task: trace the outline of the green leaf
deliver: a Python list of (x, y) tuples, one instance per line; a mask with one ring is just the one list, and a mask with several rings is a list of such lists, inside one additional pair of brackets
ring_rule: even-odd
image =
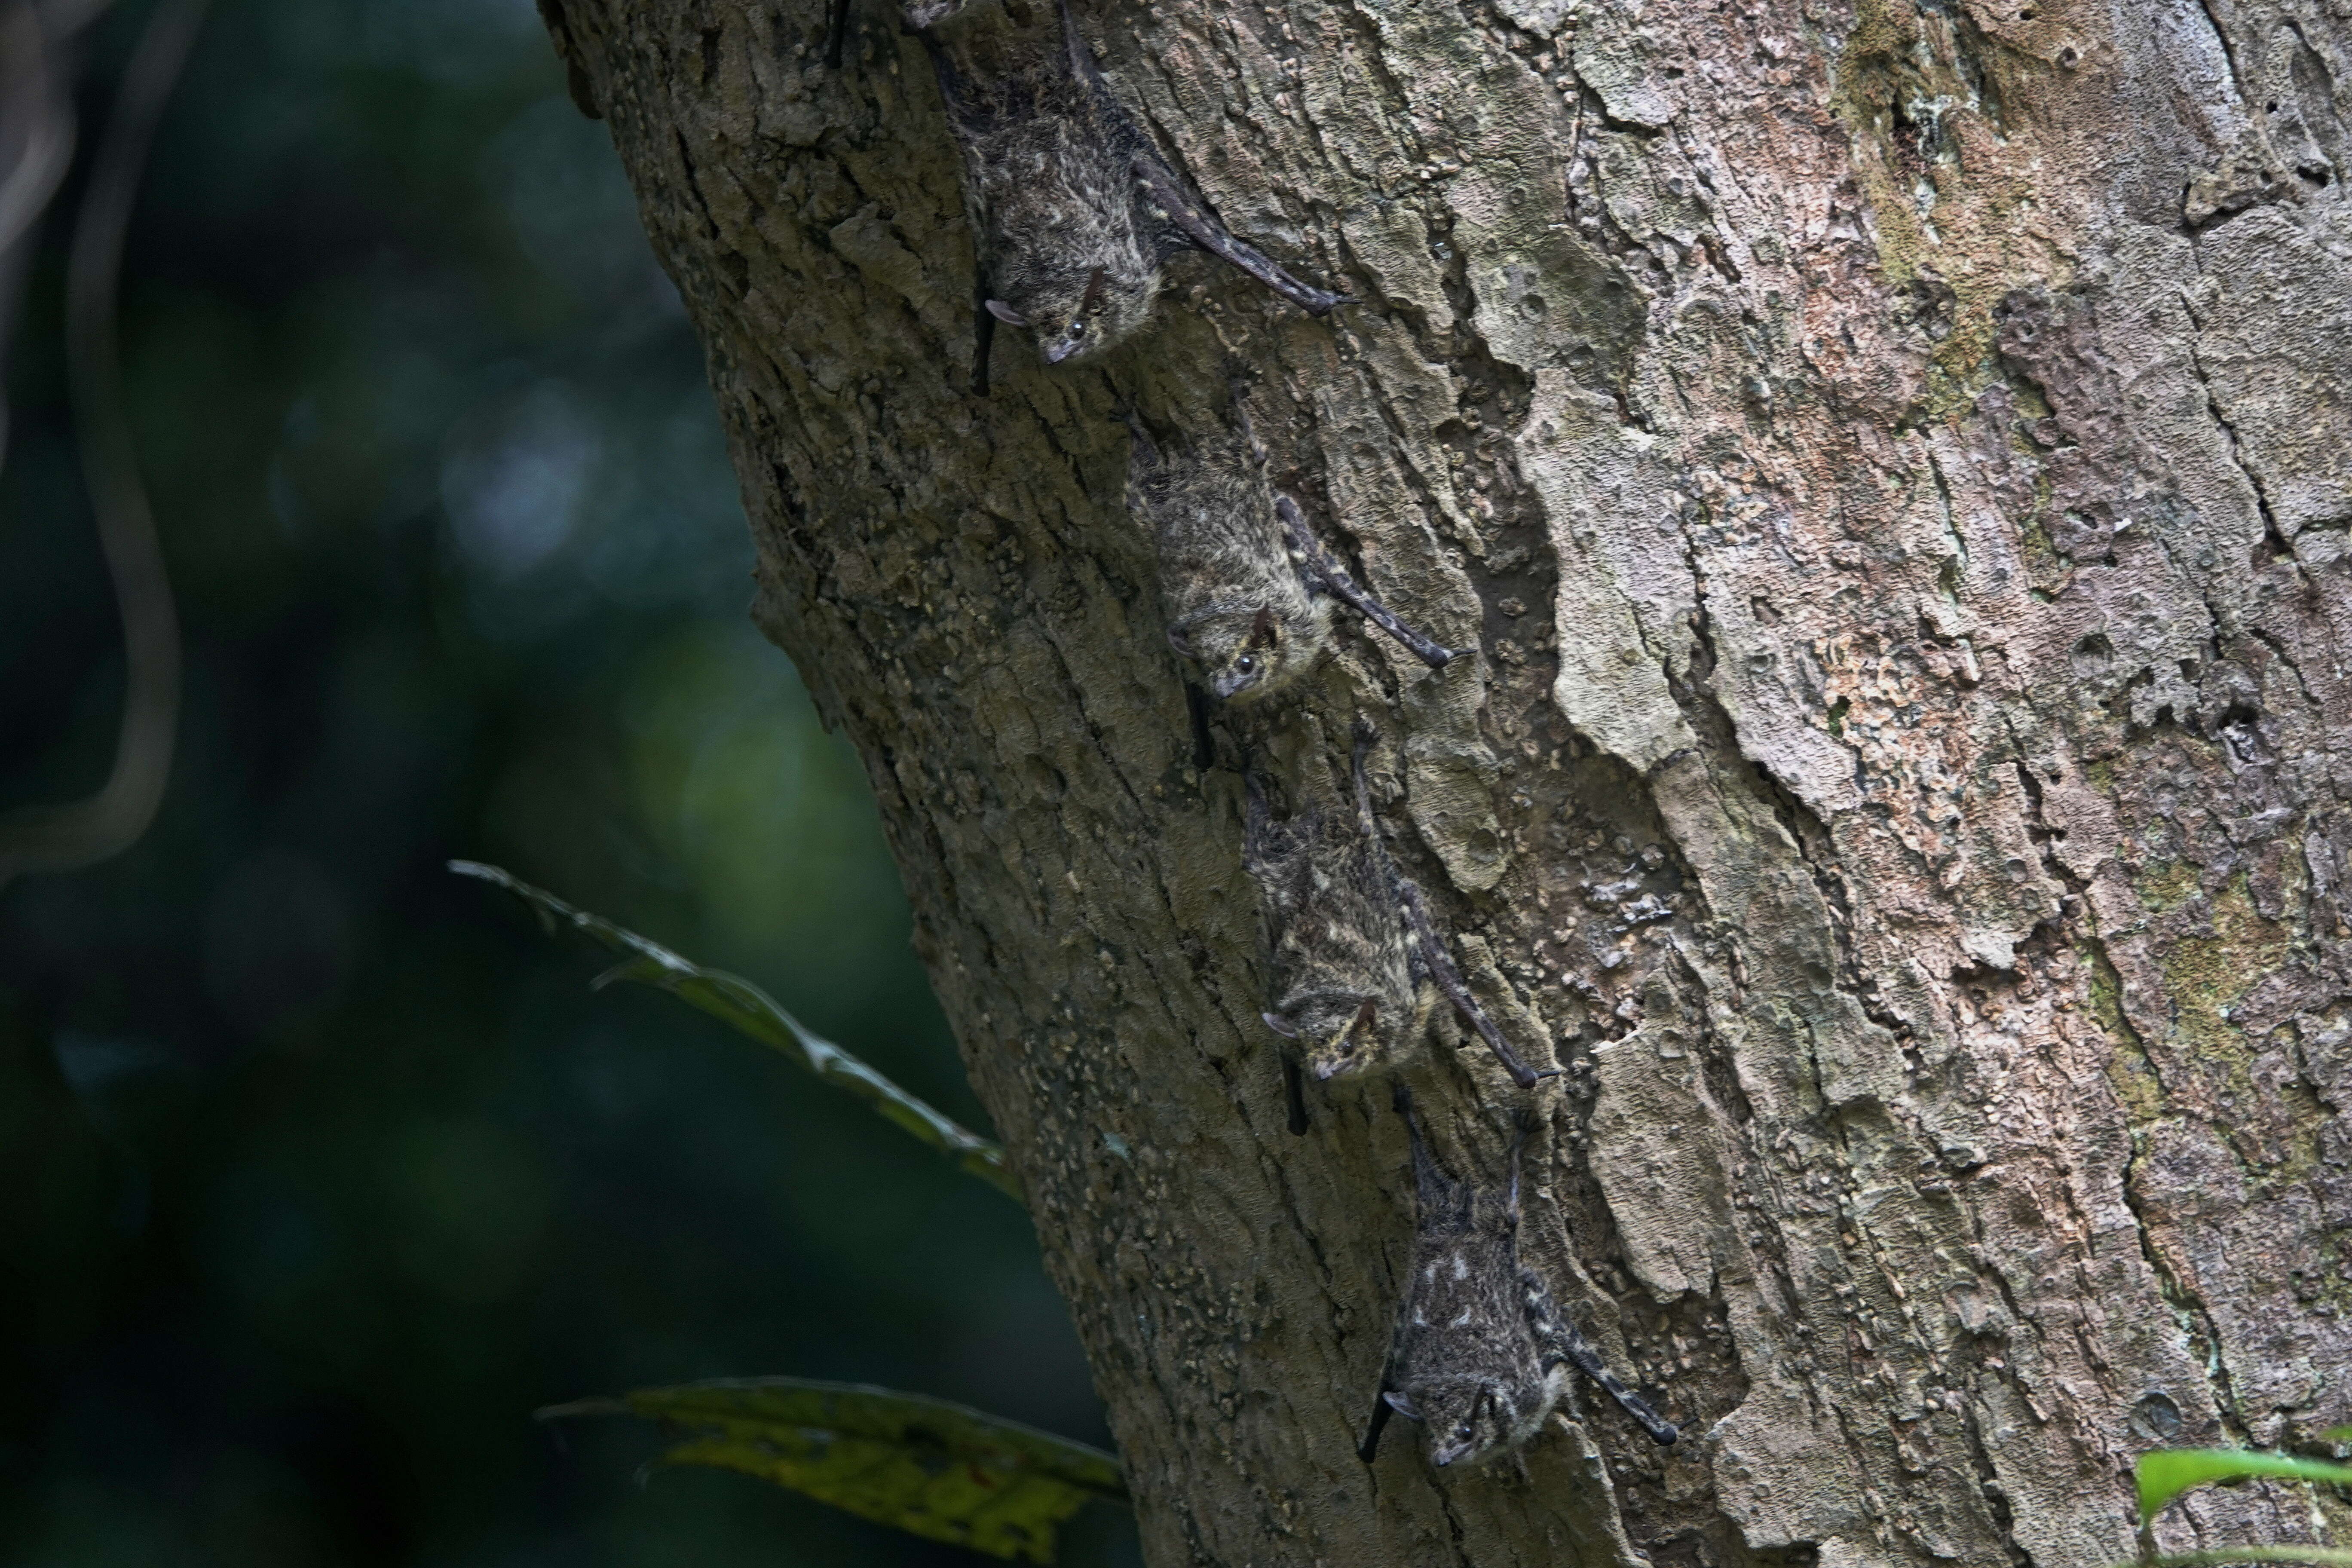
[(2249, 1563), (2352, 1565), (2352, 1550), (2315, 1546), (2279, 1545), (2226, 1548), (2195, 1552), (2143, 1558), (2116, 1564), (2113, 1568), (2202, 1568), (2207, 1565)]
[(1005, 1559), (1053, 1563), (1056, 1527), (1093, 1499), (1128, 1502), (1118, 1460), (1098, 1450), (949, 1402), (869, 1386), (779, 1377), (701, 1383), (549, 1407), (537, 1413), (542, 1418), (625, 1413), (660, 1421), (684, 1435), (658, 1462), (728, 1468), (764, 1479), (874, 1521)]
[(2342, 1444), (2352, 1443), (2352, 1426), (2340, 1426), (2325, 1430), (2320, 1436), (2322, 1441)]
[(811, 1031), (751, 981), (727, 972), (703, 968), (635, 932), (581, 910), (493, 865), (452, 859), (449, 870), (502, 888), (532, 906), (550, 932), (564, 924), (626, 957), (593, 983), (599, 987), (615, 981), (635, 982), (662, 989), (793, 1060), (820, 1078), (865, 1100), (883, 1117), (953, 1160), (961, 1169), (1021, 1203), (1026, 1199), (998, 1143), (977, 1135), (903, 1089), (846, 1050)]
[(2352, 1484), (2352, 1467), (2262, 1452), (2223, 1449), (2156, 1450), (2140, 1456), (2137, 1465), (2137, 1491), (2143, 1524), (2184, 1491), (2207, 1482), (2256, 1477), (2292, 1479), (2327, 1483)]

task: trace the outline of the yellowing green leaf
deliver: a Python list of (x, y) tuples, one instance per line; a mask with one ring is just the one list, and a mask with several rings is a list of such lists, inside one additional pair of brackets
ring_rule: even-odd
[(2185, 1490), (2210, 1482), (2256, 1477), (2288, 1479), (2338, 1484), (2352, 1484), (2352, 1467), (2256, 1451), (2222, 1449), (2154, 1450), (2140, 1457), (2137, 1465), (2137, 1493), (2143, 1524)]
[(626, 980), (662, 989), (789, 1058), (816, 1076), (866, 1101), (878, 1114), (954, 1161), (962, 1169), (1019, 1202), (1025, 1201), (1019, 1181), (1007, 1165), (1001, 1145), (975, 1134), (899, 1087), (843, 1047), (812, 1032), (751, 982), (728, 972), (703, 968), (628, 929), (577, 908), (495, 866), (452, 859), (448, 869), (502, 888), (530, 904), (549, 931), (564, 924), (626, 957), (597, 979), (596, 985)]
[(2345, 1568), (2352, 1563), (2352, 1551), (2327, 1547), (2281, 1545), (2228, 1548), (2144, 1559), (2116, 1564), (2114, 1568), (2206, 1568), (2235, 1563), (2293, 1563), (2318, 1565), (2322, 1568)]
[(1006, 1559), (1052, 1563), (1057, 1527), (1093, 1498), (1125, 1503), (1127, 1496), (1117, 1459), (1098, 1450), (954, 1404), (868, 1386), (781, 1377), (719, 1381), (635, 1392), (616, 1400), (591, 1400), (541, 1410), (541, 1418), (627, 1413), (660, 1421), (681, 1435), (660, 1462), (716, 1467), (757, 1476), (877, 1522)]

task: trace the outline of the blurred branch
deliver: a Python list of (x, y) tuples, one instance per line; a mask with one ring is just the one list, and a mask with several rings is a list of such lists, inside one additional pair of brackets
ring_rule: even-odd
[(31, 237), (68, 168), (77, 132), (68, 94), (59, 87), (68, 71), (61, 57), (69, 39), (36, 0), (0, 0), (0, 459), (5, 458), (8, 422), (5, 374), (8, 346), (31, 248)]
[[(32, 808), (0, 818), (0, 886), (24, 871), (71, 869), (106, 859), (135, 843), (154, 817), (168, 776), (176, 732), (181, 676), (179, 629), (162, 552), (122, 405), (118, 335), (118, 297), (124, 238), (156, 126), (201, 24), (208, 0), (161, 0), (131, 58), (79, 215), (68, 262), (67, 327), (69, 386), (86, 483), (123, 626), (127, 674), (123, 712), (111, 773), (97, 794), (67, 805)], [(69, 121), (65, 132), (34, 128), (25, 142), (36, 161), (26, 176), (25, 200), (49, 183), (13, 229), (0, 225), (0, 269), (13, 268), (26, 231), (53, 190), (70, 144), (69, 113), (52, 109)], [(50, 21), (79, 28), (101, 8), (86, 1), (47, 9), (20, 3), (9, 16), (11, 47), (22, 40), (44, 57), (23, 69), (39, 71), (44, 104), (56, 97), (54, 68), (40, 40)]]
[(703, 968), (633, 931), (570, 904), (493, 865), (452, 859), (448, 869), (499, 887), (531, 904), (549, 931), (562, 923), (629, 957), (594, 982), (600, 987), (615, 980), (632, 981), (663, 989), (797, 1062), (817, 1077), (865, 1100), (887, 1120), (952, 1159), (961, 1168), (1018, 1202), (1026, 1202), (1018, 1177), (1008, 1168), (1001, 1144), (978, 1136), (901, 1088), (842, 1047), (809, 1030), (754, 984), (730, 973)]

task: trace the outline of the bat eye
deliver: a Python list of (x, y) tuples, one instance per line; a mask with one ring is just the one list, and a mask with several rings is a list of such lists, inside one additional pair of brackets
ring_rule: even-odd
[(1255, 673), (1259, 662), (1255, 655), (1244, 654), (1235, 660), (1235, 668), (1241, 673), (1246, 675)]
[(1474, 1432), (1471, 1424), (1465, 1422), (1457, 1429), (1455, 1434), (1458, 1439), (1467, 1441), (1473, 1437)]
[(1073, 338), (1081, 338), (1086, 335), (1087, 329), (1087, 322), (1083, 318), (1073, 321), (1068, 329), (1069, 335)]

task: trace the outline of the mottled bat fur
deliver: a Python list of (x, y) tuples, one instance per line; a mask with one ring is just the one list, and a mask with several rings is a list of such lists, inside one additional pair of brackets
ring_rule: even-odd
[(1239, 443), (1221, 444), (1191, 455), (1165, 458), (1136, 425), (1129, 473), (1128, 505), (1155, 541), (1169, 643), (1178, 654), (1199, 664), (1210, 692), (1221, 700), (1254, 701), (1288, 686), (1311, 668), (1328, 640), (1332, 599), (1314, 591), (1286, 543), (1271, 493)]
[[(1318, 1079), (1393, 1068), (1418, 1047), (1437, 998), (1444, 997), (1469, 1021), (1520, 1087), (1531, 1087), (1539, 1077), (1522, 1064), (1463, 983), (1414, 888), (1390, 862), (1372, 812), (1364, 763), (1375, 732), (1359, 720), (1351, 768), (1358, 820), (1350, 829), (1310, 806), (1282, 822), (1273, 818), (1261, 780), (1247, 776), (1244, 863), (1258, 889), (1273, 979), (1272, 1006), (1262, 1016), (1269, 1027), (1294, 1044), (1295, 1055)], [(1295, 1078), (1286, 1075), (1292, 1131), (1305, 1131), (1304, 1110)]]
[(1265, 453), (1246, 433), (1239, 441), (1213, 441), (1186, 454), (1162, 455), (1139, 423), (1129, 417), (1133, 433), (1128, 484), (1129, 508), (1154, 538), (1171, 647), (1201, 667), (1211, 692), (1221, 700), (1253, 701), (1279, 691), (1310, 670), (1328, 642), (1334, 598), (1347, 602), (1435, 668), (1456, 656), (1406, 625), (1359, 586), (1313, 538), (1296, 506), (1271, 488), (1265, 472)]
[(902, 8), (903, 24), (909, 30), (919, 31), (958, 15), (966, 7), (970, 0), (909, 0)]
[(1411, 1271), (1361, 1457), (1370, 1464), (1391, 1411), (1425, 1425), (1428, 1457), (1433, 1465), (1475, 1464), (1515, 1450), (1533, 1437), (1567, 1394), (1571, 1367), (1595, 1381), (1661, 1445), (1674, 1443), (1678, 1432), (1609, 1372), (1582, 1333), (1558, 1310), (1547, 1284), (1517, 1259), (1519, 1160), (1524, 1127), (1511, 1146), (1508, 1187), (1500, 1197), (1451, 1178), (1430, 1154), (1404, 1086), (1394, 1089), (1395, 1107), (1407, 1121), (1415, 1188), (1416, 1228)]
[(985, 390), (987, 345), (995, 321), (1031, 329), (1048, 363), (1094, 354), (1136, 331), (1150, 315), (1168, 258), (1189, 247), (1206, 250), (1234, 264), (1311, 313), (1325, 314), (1346, 298), (1303, 283), (1229, 232), (1192, 196), (1141, 129), (1109, 92), (1065, 1), (1057, 0), (1061, 45), (1027, 71), (983, 83), (963, 78), (930, 29), (920, 33), (934, 67), (961, 157), (965, 201), (982, 264), (976, 390)]
[(1310, 806), (1283, 821), (1272, 818), (1262, 782), (1254, 773), (1247, 777), (1244, 862), (1258, 888), (1273, 976), (1272, 1005), (1264, 1016), (1268, 1026), (1293, 1043), (1317, 1078), (1396, 1065), (1420, 1041), (1437, 993), (1422, 980), (1417, 956), (1384, 872), (1358, 826)]

